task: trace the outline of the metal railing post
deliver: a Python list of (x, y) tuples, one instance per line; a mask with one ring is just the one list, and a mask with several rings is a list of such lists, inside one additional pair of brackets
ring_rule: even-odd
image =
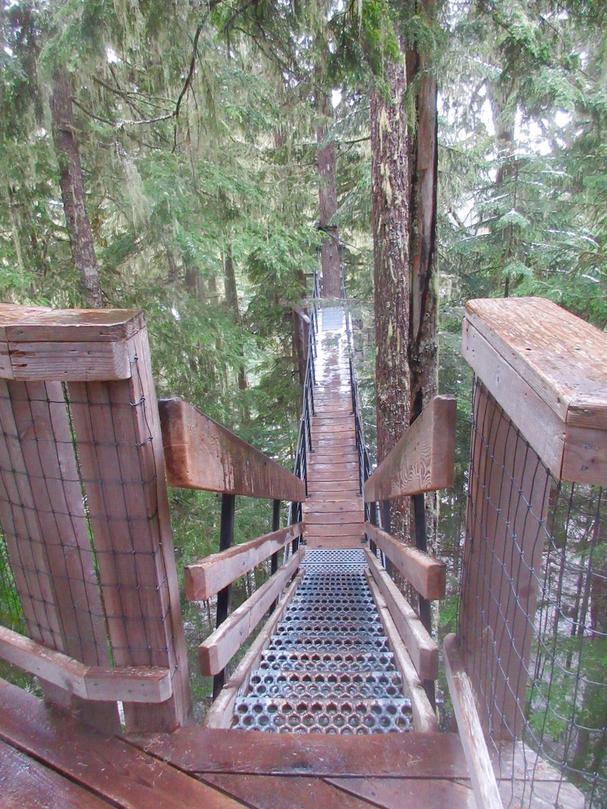
[[(223, 494), (221, 505), (220, 532), (219, 551), (226, 550), (232, 546), (234, 533), (235, 503), (235, 495), (231, 494)], [(229, 585), (217, 593), (216, 627), (225, 621), (228, 616), (230, 603), (231, 586)], [(224, 669), (213, 677), (213, 699), (216, 699), (224, 684), (225, 680), (225, 671)]]

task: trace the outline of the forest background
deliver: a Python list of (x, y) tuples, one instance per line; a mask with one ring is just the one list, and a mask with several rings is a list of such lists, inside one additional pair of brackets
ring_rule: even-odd
[[(384, 234), (377, 221), (377, 169), (381, 169), (382, 125), (398, 135), (405, 154), (422, 138), (421, 112), (429, 97), (438, 135), (438, 162), (432, 174), (431, 295), (437, 302), (431, 337), (437, 332), (440, 392), (459, 397), (457, 486), (442, 498), (435, 546), (457, 581), (463, 527), (471, 378), (458, 352), (464, 300), (484, 296), (543, 295), (606, 329), (607, 169), (606, 5), (600, 0), (415, 0), (299, 1), (34, 0), (3, 2), (0, 23), (0, 300), (7, 302), (65, 307), (86, 305), (143, 308), (148, 322), (158, 394), (181, 396), (288, 466), (292, 463), (299, 419), (301, 351), (297, 313), (316, 268), (341, 266), (358, 328), (357, 353), (369, 443), (376, 449), (375, 348), (385, 337), (373, 323), (373, 291)], [(215, 495), (174, 490), (170, 498), (179, 568), (217, 548), (219, 509)], [(235, 541), (248, 539), (269, 529), (269, 506), (238, 498)], [(188, 607), (188, 632), (199, 640), (212, 618)], [(0, 622), (19, 625), (19, 609), (4, 597)], [(443, 629), (454, 621), (455, 597), (441, 609)], [(414, 55), (414, 66), (398, 85), (393, 71)], [(395, 374), (385, 384), (400, 396)], [(412, 217), (407, 225), (414, 240), (417, 225)], [(383, 187), (384, 203), (394, 191)]]

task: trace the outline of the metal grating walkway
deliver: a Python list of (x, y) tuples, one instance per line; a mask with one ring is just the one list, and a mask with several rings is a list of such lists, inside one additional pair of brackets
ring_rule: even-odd
[(247, 693), (236, 701), (233, 728), (302, 733), (311, 732), (350, 734), (380, 733), (411, 730), (411, 703), (403, 696), (403, 686), (366, 578), (366, 560), (362, 549), (346, 550), (308, 550), (304, 560), (304, 574), (298, 588), (250, 680)]
[(246, 693), (236, 700), (233, 727), (274, 732), (361, 734), (411, 730), (411, 709), (367, 579), (368, 564), (360, 543), (363, 535), (363, 504), (359, 488), (358, 454), (355, 445), (345, 312), (343, 306), (321, 308), (318, 348), (315, 365), (316, 374), (315, 399), (317, 405), (312, 427), (313, 452), (309, 468), (309, 497), (303, 507), (308, 545), (303, 563), (303, 576), (255, 670), (251, 675)]

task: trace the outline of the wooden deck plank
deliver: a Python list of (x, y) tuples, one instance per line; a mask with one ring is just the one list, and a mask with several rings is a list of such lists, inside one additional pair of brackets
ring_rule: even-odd
[(218, 788), (237, 799), (256, 809), (318, 809), (319, 805), (323, 809), (368, 809), (373, 805), (363, 798), (355, 796), (321, 779), (301, 776), (282, 776), (206, 773), (199, 776), (201, 780)]
[(361, 510), (353, 510), (348, 512), (334, 513), (322, 513), (314, 512), (306, 515), (306, 525), (310, 527), (318, 525), (350, 525), (354, 524), (359, 525), (363, 525), (364, 516)]
[(311, 467), (308, 473), (308, 484), (327, 481), (330, 482), (344, 481), (356, 483), (355, 474), (357, 478), (357, 465), (352, 464), (354, 470), (343, 466), (341, 468), (337, 466), (329, 469), (322, 469)]
[(304, 507), (305, 523), (308, 519), (307, 514), (342, 513), (359, 509), (363, 513), (362, 497), (340, 498), (337, 496), (324, 499), (318, 498), (313, 500), (309, 499), (304, 503)]
[(358, 464), (358, 454), (355, 448), (345, 451), (321, 451), (325, 448), (318, 448), (310, 457), (310, 462), (311, 466), (318, 464), (331, 463), (354, 463)]
[(311, 525), (306, 528), (306, 537), (343, 537), (356, 535), (360, 540), (364, 532), (364, 527), (362, 521), (358, 523), (350, 524), (337, 524)]
[(339, 481), (309, 481), (308, 485), (308, 489), (312, 494), (316, 493), (337, 492), (353, 494), (358, 494), (359, 490), (358, 481)]
[(445, 779), (426, 780), (418, 779), (399, 779), (362, 778), (353, 777), (349, 778), (330, 778), (326, 780), (352, 796), (361, 798), (385, 809), (474, 809), (471, 789), (465, 786)]
[(107, 809), (110, 804), (40, 763), (26, 754), (0, 741), (0, 806), (4, 809), (53, 809), (58, 806), (62, 809)]
[(139, 809), (158, 806), (164, 809), (184, 809), (188, 807), (203, 807), (207, 809), (237, 809), (243, 804), (229, 798), (118, 738), (109, 738), (87, 728), (69, 716), (53, 711), (34, 696), (0, 679), (0, 739), (41, 761), (69, 779), (91, 790), (124, 809)]
[(238, 731), (188, 726), (169, 734), (156, 734), (141, 738), (131, 737), (131, 741), (156, 756), (187, 772), (208, 773), (235, 773), (340, 777), (345, 776), (411, 778), (468, 778), (468, 772), (458, 735), (447, 733), (398, 733), (358, 736), (345, 736), (322, 734), (274, 734), (257, 731)]
[(311, 549), (349, 549), (362, 547), (361, 542), (361, 537), (357, 535), (340, 537), (312, 537), (307, 539), (307, 547)]
[(309, 466), (310, 473), (316, 474), (320, 472), (342, 472), (346, 471), (352, 474), (357, 474), (359, 469), (359, 465), (356, 460), (343, 460), (339, 459), (321, 460), (312, 457)]

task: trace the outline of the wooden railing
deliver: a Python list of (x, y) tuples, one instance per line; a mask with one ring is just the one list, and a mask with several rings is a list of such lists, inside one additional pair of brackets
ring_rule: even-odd
[[(299, 568), (302, 522), (280, 528), (281, 502), (289, 502), (294, 515), (305, 496), (305, 482), (184, 402), (171, 400), (161, 403), (162, 425), (152, 378), (147, 332), (141, 312), (105, 310), (83, 311), (0, 306), (0, 519), (3, 541), (22, 608), (26, 635), (0, 626), (0, 658), (40, 678), (47, 700), (76, 711), (82, 719), (108, 732), (120, 731), (119, 701), (128, 733), (172, 730), (187, 721), (190, 711), (189, 675), (168, 508), (167, 484), (222, 493), (220, 552), (186, 570), (187, 596), (196, 599), (217, 596), (217, 630), (200, 647), (201, 669), (213, 677), (216, 694), (223, 680), (223, 668), (267, 613), (282, 604), (281, 594)], [(232, 548), (236, 494), (272, 499), (272, 533)], [(271, 576), (244, 605), (229, 615), (230, 585), (235, 579), (269, 559)], [(282, 568), (278, 556), (287, 550)]]
[[(204, 676), (213, 676), (213, 693), (215, 699), (225, 686), (225, 667), (276, 603), (298, 569), (303, 549), (298, 546), (305, 527), (301, 521), (282, 528), (278, 525), (281, 501), (288, 501), (294, 514), (305, 497), (305, 484), (303, 480), (285, 469), (192, 406), (178, 399), (160, 401), (160, 412), (169, 484), (176, 487), (213, 491), (222, 494), (222, 514), (220, 534), (220, 551), (185, 568), (186, 595), (189, 600), (202, 600), (217, 596), (216, 630), (199, 646), (200, 669)], [(233, 547), (234, 503), (236, 495), (271, 499), (273, 503), (273, 532)], [(231, 583), (268, 559), (272, 559), (269, 579), (230, 615)], [(285, 550), (283, 564), (279, 566), (279, 553)]]
[(118, 701), (122, 702), (126, 727), (131, 732), (171, 730), (186, 721), (190, 707), (188, 667), (170, 525), (161, 434), (145, 324), (141, 312), (108, 310), (57, 310), (0, 305), (0, 524), (13, 578), (22, 607), (27, 638), (4, 627), (0, 636), (0, 658), (39, 676), (47, 700), (75, 710), (83, 720), (112, 733), (120, 729)]
[(434, 702), (434, 682), (438, 675), (438, 647), (430, 632), (430, 621), (425, 622), (422, 610), (416, 612), (389, 575), (393, 568), (419, 593), (420, 606), (445, 596), (445, 565), (419, 548), (406, 545), (377, 525), (380, 515), (386, 513), (386, 504), (396, 498), (436, 490), (453, 484), (455, 426), (455, 400), (449, 397), (435, 397), (364, 484), (364, 501), (371, 519), (364, 526), (371, 549), (367, 552), (370, 571), (370, 585), (394, 648), (401, 672), (411, 694), (415, 728), (427, 731), (438, 730)]
[[(568, 775), (597, 795), (606, 785), (597, 772), (584, 772), (583, 760), (566, 761), (567, 751), (575, 750), (575, 738), (588, 738), (595, 724), (591, 712), (582, 713), (589, 681), (593, 681), (594, 705), (604, 704), (606, 686), (594, 675), (581, 682), (585, 647), (601, 636), (596, 617), (604, 605), (600, 595), (607, 579), (604, 563), (604, 497), (601, 488), (607, 485), (607, 335), (548, 301), (536, 298), (475, 300), (467, 303), (462, 352), (476, 375), (467, 517), (458, 632), (445, 640), (444, 651), (450, 692), (479, 807), (502, 806), (492, 766), (510, 789), (507, 799), (527, 807), (536, 788), (547, 805), (584, 805), (584, 798), (572, 785), (560, 782)], [(595, 732), (596, 739), (605, 738), (600, 719)], [(573, 580), (581, 596), (568, 596)], [(559, 739), (544, 738), (556, 725)], [(553, 766), (562, 754), (561, 772)], [(535, 778), (546, 781), (540, 786), (533, 783)]]

